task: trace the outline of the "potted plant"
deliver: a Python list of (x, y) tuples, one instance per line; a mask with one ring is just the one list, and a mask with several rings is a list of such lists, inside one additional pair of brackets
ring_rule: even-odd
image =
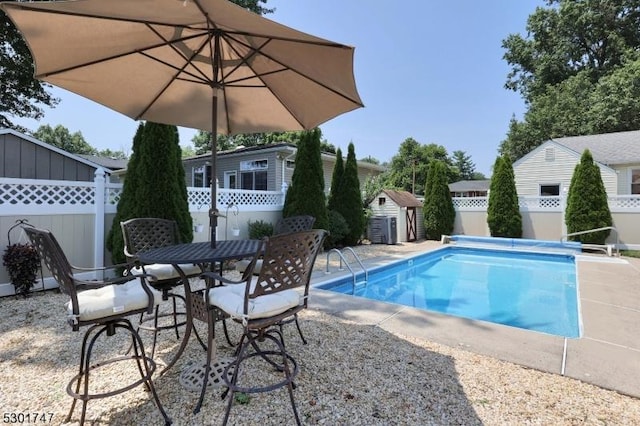
[(17, 226), (27, 224), (25, 220), (19, 220), (8, 232), (8, 239), (9, 243), (3, 255), (3, 265), (7, 268), (11, 281), (15, 288), (15, 293), (27, 297), (34, 285), (37, 279), (37, 272), (40, 265), (40, 260), (36, 249), (30, 244), (25, 244), (21, 243), (11, 244), (10, 237), (10, 232)]

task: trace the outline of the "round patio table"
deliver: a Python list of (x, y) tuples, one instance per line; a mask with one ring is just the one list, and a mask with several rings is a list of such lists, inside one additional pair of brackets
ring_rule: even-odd
[(194, 307), (194, 299), (189, 281), (179, 265), (184, 264), (211, 264), (214, 269), (216, 263), (220, 263), (221, 268), (223, 261), (251, 257), (261, 248), (262, 240), (225, 240), (216, 242), (216, 248), (211, 247), (210, 242), (187, 243), (157, 248), (139, 253), (138, 257), (141, 262), (147, 264), (171, 264), (180, 275), (185, 290), (186, 312), (186, 326), (185, 333), (178, 351), (175, 356), (160, 373), (161, 376), (172, 367), (180, 357), (185, 349), (193, 329)]

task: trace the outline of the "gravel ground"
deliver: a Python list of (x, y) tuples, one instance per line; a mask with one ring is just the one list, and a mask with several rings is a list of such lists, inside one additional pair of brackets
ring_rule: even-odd
[[(294, 326), (285, 326), (285, 336), (290, 354), (298, 361), (300, 370), (294, 393), (302, 423), (312, 425), (425, 425), (429, 424), (484, 425), (522, 424), (549, 425), (640, 425), (640, 400), (575, 380), (526, 368), (462, 350), (387, 332), (374, 326), (360, 325), (308, 309), (301, 315), (301, 323), (309, 344), (303, 346)], [(64, 388), (77, 371), (82, 333), (73, 333), (66, 324), (62, 306), (66, 297), (50, 290), (25, 299), (10, 297), (0, 299), (0, 406), (5, 424), (15, 416), (31, 414), (31, 423), (63, 424), (71, 401)], [(154, 381), (163, 404), (176, 425), (221, 424), (226, 402), (220, 399), (220, 388), (209, 388), (201, 413), (191, 414), (199, 393), (187, 390), (179, 383), (180, 372), (187, 364), (204, 360), (205, 353), (193, 340), (175, 367)], [(162, 424), (162, 419), (146, 391), (139, 387), (116, 397), (88, 402), (88, 423), (101, 425)], [(248, 425), (278, 425), (295, 423), (286, 391), (282, 389), (267, 393), (251, 395), (248, 405), (234, 404), (229, 424)], [(108, 389), (135, 376), (132, 365), (106, 369), (95, 375), (96, 389)], [(117, 334), (98, 343), (98, 357), (123, 353), (128, 344)], [(164, 331), (156, 352), (158, 364), (167, 361), (178, 346), (175, 337)], [(403, 252), (403, 248), (369, 246), (359, 249), (363, 258)], [(233, 350), (217, 339), (219, 357), (230, 356)], [(266, 371), (250, 365), (244, 375), (254, 379)], [(46, 422), (33, 420), (35, 413), (44, 414)], [(80, 421), (77, 407), (71, 425)], [(149, 349), (149, 333), (141, 332)]]

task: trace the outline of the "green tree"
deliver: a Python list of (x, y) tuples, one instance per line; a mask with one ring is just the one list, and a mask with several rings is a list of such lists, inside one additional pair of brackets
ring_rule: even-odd
[(337, 205), (340, 200), (340, 194), (342, 190), (343, 183), (344, 169), (344, 164), (341, 150), (338, 148), (336, 155), (336, 161), (333, 172), (332, 177), (330, 191), (328, 199), (328, 209), (335, 211), (337, 210)]
[(547, 8), (540, 7), (527, 19), (527, 38), (517, 34), (511, 34), (503, 41), (504, 57), (511, 67), (505, 87), (520, 93), (528, 107), (522, 122), (512, 119), (506, 139), (501, 142), (499, 152), (514, 161), (549, 138), (640, 129), (640, 110), (638, 74), (640, 67), (638, 62), (640, 49), (640, 0), (600, 0), (586, 1), (564, 0), (547, 0)]
[(72, 134), (67, 128), (61, 125), (57, 125), (54, 129), (49, 125), (42, 125), (32, 134), (35, 138), (49, 144), (71, 153), (78, 154), (87, 154), (94, 155), (98, 153), (96, 149), (87, 143), (82, 135), (79, 131)]
[(140, 147), (143, 136), (144, 128), (144, 123), (140, 123), (138, 127), (132, 143), (132, 152), (127, 167), (126, 178), (123, 185), (123, 189), (117, 205), (117, 209), (112, 224), (112, 226), (107, 235), (106, 242), (106, 247), (111, 253), (112, 263), (117, 264), (125, 262), (126, 258), (124, 254), (124, 241), (120, 226), (120, 222), (136, 217), (135, 208), (137, 199), (136, 194), (137, 187), (143, 180), (139, 173), (140, 169), (139, 165), (141, 156)]
[(357, 245), (363, 235), (365, 228), (365, 217), (358, 175), (358, 171), (354, 143), (348, 144), (348, 152), (343, 175), (338, 194), (338, 201), (335, 206), (347, 222), (349, 228), (349, 232), (345, 237), (345, 244), (350, 246)]
[(453, 169), (445, 147), (435, 144), (422, 145), (413, 138), (407, 138), (400, 146), (397, 154), (391, 159), (389, 166), (389, 172), (386, 184), (389, 187), (395, 188), (418, 194), (425, 194), (424, 183), (426, 180), (429, 162), (433, 160), (439, 160), (445, 163), (451, 180), (457, 175)]
[(369, 155), (369, 156), (361, 158), (359, 161), (377, 165), (379, 165), (382, 163), (378, 159)]
[(441, 161), (435, 160), (430, 163), (427, 180), (425, 186), (426, 190), (423, 214), (426, 234), (428, 239), (440, 240), (443, 235), (449, 235), (453, 230), (455, 222), (455, 212), (448, 185), (449, 181), (448, 176), (448, 167)]
[(320, 148), (320, 129), (314, 129), (303, 133), (298, 145), (295, 160), (296, 166), (293, 173), (291, 183), (286, 194), (283, 210), (283, 218), (298, 215), (312, 215), (315, 219), (314, 228), (328, 229), (328, 218), (326, 197), (324, 191), (324, 178)]
[(176, 220), (181, 239), (185, 243), (193, 240), (193, 226), (188, 204), (185, 176), (182, 165), (178, 131), (176, 126), (147, 122), (140, 125), (134, 138), (132, 158), (127, 169), (122, 195), (112, 227), (107, 238), (107, 246), (111, 252), (114, 263), (124, 261), (120, 222), (134, 217), (153, 217)]
[(28, 130), (11, 122), (9, 116), (38, 119), (44, 117), (43, 106), (53, 107), (59, 103), (59, 99), (52, 96), (47, 90), (51, 86), (34, 78), (34, 63), (30, 52), (24, 40), (11, 21), (4, 12), (0, 12), (0, 128), (13, 128), (26, 134)]
[[(580, 162), (576, 166), (572, 177), (568, 194), (567, 205), (565, 213), (565, 221), (568, 233), (571, 233), (612, 226), (612, 218), (608, 204), (608, 199), (599, 168), (595, 162), (589, 150), (584, 150)], [(598, 244), (604, 244), (611, 230), (605, 230), (576, 236), (572, 239), (585, 243)]]
[(110, 149), (105, 149), (97, 152), (98, 156), (116, 159), (127, 159), (128, 157), (127, 153), (122, 150), (114, 151)]
[(461, 180), (472, 180), (475, 172), (475, 165), (471, 159), (470, 155), (467, 155), (465, 151), (457, 150), (452, 153), (452, 166), (456, 169)]
[(512, 165), (508, 156), (497, 157), (493, 167), (493, 174), (491, 179), (489, 197), (487, 216), (487, 222), (489, 226), (491, 235), (495, 237), (503, 237), (520, 238), (522, 235), (522, 218), (519, 209), (518, 197), (516, 189), (514, 175)]

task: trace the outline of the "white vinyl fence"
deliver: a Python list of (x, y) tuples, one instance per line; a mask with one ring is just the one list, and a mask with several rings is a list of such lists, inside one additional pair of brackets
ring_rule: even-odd
[[(18, 229), (7, 235), (8, 230), (20, 219), (25, 219), (34, 226), (50, 229), (56, 236), (72, 265), (87, 267), (99, 267), (110, 263), (110, 255), (105, 248), (105, 237), (110, 229), (122, 189), (122, 184), (114, 184), (107, 182), (103, 171), (99, 169), (93, 182), (34, 180), (0, 178), (0, 245), (3, 253), (9, 242), (24, 242), (24, 234)], [(218, 220), (217, 239), (248, 238), (248, 221), (263, 220), (274, 224), (281, 216), (286, 188), (281, 191), (262, 191), (234, 190), (219, 188), (217, 192), (217, 207), (225, 217)], [(550, 240), (558, 240), (567, 233), (564, 221), (564, 211), (566, 204), (564, 197), (519, 197), (520, 209), (523, 220), (523, 238)], [(609, 206), (619, 235), (612, 234), (607, 242), (612, 244), (618, 242), (621, 248), (640, 249), (640, 196), (618, 196), (609, 197)], [(454, 234), (490, 236), (486, 221), (488, 198), (453, 198), (456, 215)], [(190, 187), (188, 191), (189, 208), (194, 222), (194, 241), (207, 241), (209, 237), (209, 221), (210, 189)], [(5, 267), (0, 266), (0, 296), (15, 294)], [(45, 279), (44, 288), (57, 286), (50, 280)], [(240, 228), (240, 236), (230, 231), (236, 228)]]
[[(93, 182), (38, 180), (0, 178), (0, 246), (3, 253), (9, 243), (25, 242), (25, 235), (18, 227), (8, 235), (8, 231), (18, 220), (25, 219), (34, 226), (50, 229), (59, 241), (64, 251), (73, 265), (84, 267), (99, 267), (110, 263), (110, 256), (105, 247), (105, 239), (110, 229), (123, 186), (107, 182), (103, 171), (99, 168)], [(217, 188), (217, 206), (221, 213), (227, 217), (218, 218), (217, 239), (248, 238), (248, 221), (263, 220), (274, 224), (281, 216), (285, 193), (278, 191), (233, 190)], [(194, 241), (207, 241), (209, 237), (209, 222), (210, 188), (188, 187), (189, 208), (194, 222)], [(15, 294), (5, 267), (0, 265), (0, 296)], [(44, 288), (55, 287), (54, 283), (45, 281)], [(240, 228), (240, 235), (236, 236), (230, 229)]]

